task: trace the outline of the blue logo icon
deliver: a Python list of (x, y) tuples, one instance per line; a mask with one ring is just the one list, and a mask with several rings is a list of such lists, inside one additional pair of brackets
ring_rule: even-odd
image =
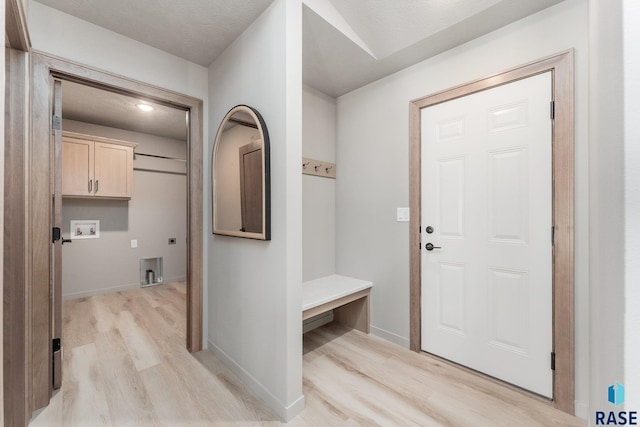
[(623, 385), (617, 382), (615, 384), (608, 387), (608, 401), (616, 406), (623, 404), (625, 399), (625, 389)]

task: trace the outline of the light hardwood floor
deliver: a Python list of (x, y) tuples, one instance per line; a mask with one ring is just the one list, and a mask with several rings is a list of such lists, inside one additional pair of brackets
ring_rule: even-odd
[[(63, 307), (64, 376), (62, 389), (55, 395), (50, 405), (32, 420), (31, 426), (91, 427), (96, 426), (283, 426), (272, 411), (263, 404), (208, 351), (190, 355), (185, 348), (185, 313), (186, 295), (184, 283), (169, 283), (163, 285), (69, 301)], [(305, 410), (287, 425), (294, 426), (510, 426), (584, 426), (583, 421), (555, 410), (545, 403), (424, 355), (415, 353), (378, 338), (330, 324), (304, 335), (304, 378)]]

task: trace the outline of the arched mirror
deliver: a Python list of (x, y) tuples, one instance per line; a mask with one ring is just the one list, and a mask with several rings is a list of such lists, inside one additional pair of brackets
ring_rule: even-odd
[(213, 218), (213, 233), (223, 235), (263, 240), (270, 240), (270, 181), (269, 138), (265, 123), (258, 111), (246, 105), (238, 105), (230, 110), (223, 119), (218, 130), (214, 145), (212, 160)]

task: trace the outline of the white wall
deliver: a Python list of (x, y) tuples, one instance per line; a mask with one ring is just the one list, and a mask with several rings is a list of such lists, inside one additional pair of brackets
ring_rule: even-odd
[(587, 0), (568, 0), (560, 4), (352, 92), (337, 99), (337, 160), (339, 175), (336, 184), (336, 273), (372, 281), (374, 285), (372, 300), (372, 332), (408, 347), (409, 329), (409, 236), (408, 223), (396, 222), (396, 208), (409, 206), (408, 148), (409, 134), (409, 104), (411, 100), (572, 48), (576, 48), (576, 71), (575, 76), (576, 100), (576, 202), (576, 261), (575, 280), (576, 302), (576, 412), (586, 418), (589, 395), (589, 284), (588, 280), (589, 192), (587, 137), (588, 7)]
[[(238, 104), (250, 105), (262, 114), (269, 132), (271, 147), (271, 217), (272, 241), (262, 241), (210, 235), (207, 241), (209, 249), (208, 303), (209, 307), (209, 345), (216, 353), (237, 375), (284, 419), (289, 419), (303, 408), (302, 384), (301, 287), (302, 276), (301, 128), (301, 0), (276, 0), (209, 68), (211, 109), (208, 151), (210, 156), (217, 126), (228, 110)], [(210, 202), (210, 183), (206, 184)]]
[(625, 164), (625, 327), (625, 385), (628, 391), (626, 398), (629, 410), (640, 410), (640, 341), (637, 336), (640, 329), (640, 285), (640, 143), (640, 130), (637, 125), (637, 120), (640, 115), (640, 60), (638, 53), (640, 49), (640, 28), (637, 24), (640, 20), (640, 3), (635, 0), (625, 0), (623, 5), (624, 51), (624, 64), (625, 86), (624, 90), (625, 118), (625, 146), (624, 150)]
[[(100, 220), (101, 231), (99, 239), (75, 239), (73, 244), (63, 245), (63, 277), (62, 292), (65, 299), (77, 298), (140, 287), (140, 259), (163, 257), (163, 282), (186, 280), (186, 196), (187, 184), (185, 175), (133, 170), (133, 195), (130, 201), (118, 200), (63, 198), (62, 213), (63, 220), (62, 229), (64, 238), (70, 238), (70, 220)], [(186, 142), (75, 121), (63, 120), (63, 130), (129, 141), (137, 143), (136, 152), (186, 159)], [(166, 170), (173, 165), (167, 160), (138, 157), (134, 162), (134, 168), (141, 167)], [(130, 248), (131, 239), (137, 240), (138, 248)], [(176, 244), (169, 245), (167, 241), (171, 237), (176, 238)]]
[[(303, 196), (303, 282), (335, 273), (335, 194), (336, 180), (303, 174), (302, 179)], [(336, 114), (336, 104), (335, 99), (313, 89), (304, 85), (302, 95), (302, 156), (327, 162), (335, 163)]]
[(54, 9), (32, 0), (30, 0), (28, 10), (28, 22), (32, 43), (35, 50), (46, 52), (67, 59), (144, 82), (152, 84), (203, 100), (206, 109), (207, 103), (207, 69), (201, 66), (77, 18)]

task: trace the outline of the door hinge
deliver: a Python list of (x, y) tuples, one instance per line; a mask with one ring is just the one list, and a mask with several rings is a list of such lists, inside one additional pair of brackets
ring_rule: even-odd
[(556, 368), (555, 359), (556, 357), (555, 352), (551, 352), (551, 370), (554, 370), (554, 372)]
[(61, 350), (61, 339), (59, 338), (54, 338), (52, 341), (52, 347), (53, 353), (54, 353)]
[(552, 226), (551, 231), (551, 240), (552, 246), (555, 245), (555, 226)]
[(61, 117), (57, 115), (53, 115), (52, 118), (52, 129), (55, 130), (61, 130)]
[(553, 121), (555, 118), (555, 101), (551, 101), (550, 104), (550, 117)]

